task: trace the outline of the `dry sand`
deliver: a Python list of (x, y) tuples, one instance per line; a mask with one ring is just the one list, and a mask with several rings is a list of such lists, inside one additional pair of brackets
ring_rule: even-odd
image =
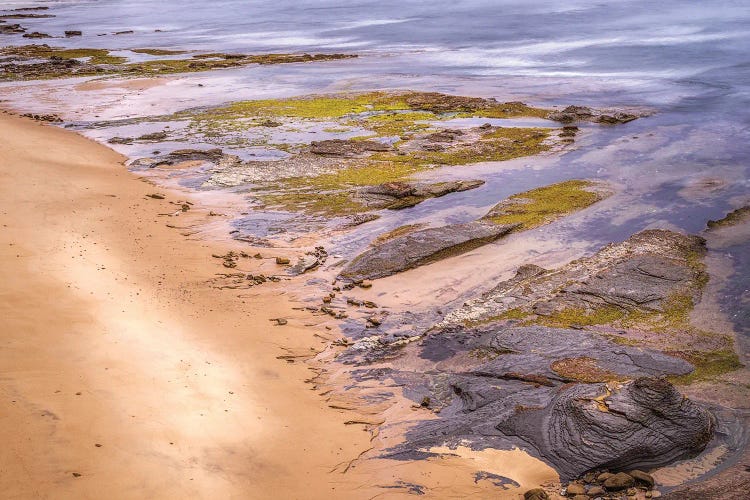
[[(371, 426), (344, 424), (362, 420), (382, 422), (385, 417), (363, 408), (358, 417), (319, 395), (328, 388), (304, 383), (314, 375), (309, 364), (292, 361), (296, 355), (309, 356), (328, 344), (325, 330), (309, 326), (312, 317), (293, 308), (282, 284), (268, 284), (248, 290), (219, 290), (209, 284), (225, 270), (210, 254), (225, 253), (229, 244), (192, 230), (189, 240), (176, 227), (190, 227), (189, 216), (176, 220), (158, 215), (175, 211), (171, 203), (186, 194), (160, 190), (127, 172), (120, 154), (71, 132), (5, 113), (0, 115), (0, 263), (3, 279), (0, 288), (0, 488), (3, 498), (388, 498), (412, 497), (412, 483), (423, 485), (432, 498), (496, 497), (517, 498), (527, 488), (556, 482), (555, 471), (520, 451), (483, 452), (440, 450), (449, 454), (429, 461), (400, 462), (378, 459), (351, 462), (383, 440)], [(480, 470), (508, 475), (521, 485), (505, 490), (473, 476)], [(388, 407), (392, 421), (420, 418), (403, 403)], [(246, 272), (270, 262), (243, 259)], [(276, 327), (269, 319), (287, 317), (289, 324)], [(145, 195), (159, 191), (167, 197), (158, 201)], [(198, 198), (193, 213), (201, 218)]]

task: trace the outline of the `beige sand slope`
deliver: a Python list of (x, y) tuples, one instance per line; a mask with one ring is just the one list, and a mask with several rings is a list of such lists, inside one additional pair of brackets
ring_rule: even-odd
[[(144, 198), (155, 189), (126, 171), (119, 154), (73, 133), (6, 114), (0, 115), (0, 383), (0, 497), (15, 498), (352, 498), (333, 468), (369, 447), (369, 437), (360, 427), (343, 425), (346, 416), (329, 408), (304, 380), (311, 374), (302, 364), (280, 362), (281, 345), (308, 350), (315, 340), (277, 290), (241, 300), (233, 293), (210, 288), (204, 282), (222, 268), (209, 255), (220, 250), (208, 242), (188, 241), (156, 215), (170, 207), (166, 201)], [(273, 327), (269, 317), (292, 317), (286, 327)]]

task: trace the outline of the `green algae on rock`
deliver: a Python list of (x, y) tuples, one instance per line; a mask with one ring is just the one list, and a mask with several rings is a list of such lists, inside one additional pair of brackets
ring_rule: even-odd
[[(258, 55), (226, 54), (195, 55), (188, 58), (156, 59), (129, 63), (127, 58), (121, 55), (114, 55), (106, 49), (83, 48), (69, 49), (44, 45), (15, 46), (0, 48), (0, 55), (7, 57), (0, 65), (0, 80), (28, 80), (64, 78), (82, 76), (146, 76), (192, 72), (198, 72), (257, 64), (277, 64), (322, 61), (351, 58), (357, 56), (353, 54), (262, 54)], [(158, 56), (178, 55), (184, 52), (161, 49), (140, 48), (129, 51), (135, 54)]]
[(514, 195), (492, 208), (484, 219), (500, 224), (520, 223), (520, 230), (527, 230), (551, 222), (560, 217), (587, 207), (607, 196), (601, 185), (588, 180), (569, 180)]
[[(528, 225), (524, 226), (523, 222), (515, 221), (503, 223), (483, 218), (472, 222), (406, 232), (406, 234), (375, 243), (372, 247), (356, 257), (341, 271), (340, 277), (347, 280), (372, 279), (383, 277), (449, 257), (460, 254), (496, 240), (512, 232), (537, 227)], [(549, 223), (558, 218), (586, 207), (600, 199), (602, 195), (598, 195), (587, 204), (565, 205), (554, 213), (554, 217), (549, 216), (534, 222), (538, 225)], [(580, 185), (577, 189), (590, 188), (594, 186), (603, 187), (592, 182), (578, 181), (587, 183)], [(557, 193), (556, 185), (546, 187), (548, 193)], [(509, 198), (528, 196), (526, 192)], [(492, 231), (492, 226), (498, 227), (498, 231)], [(542, 199), (541, 195), (536, 194), (537, 198)]]

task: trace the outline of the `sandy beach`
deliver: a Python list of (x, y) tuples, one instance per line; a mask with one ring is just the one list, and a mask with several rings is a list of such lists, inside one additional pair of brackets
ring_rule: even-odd
[[(273, 290), (241, 299), (230, 291), (219, 291), (205, 284), (221, 267), (209, 255), (226, 250), (206, 241), (187, 240), (157, 217), (169, 202), (145, 197), (156, 189), (124, 170), (120, 155), (78, 135), (4, 113), (0, 117), (1, 150), (2, 250), (0, 257), (4, 279), (0, 299), (3, 335), (0, 364), (3, 368), (3, 398), (0, 488), (6, 498), (95, 498), (117, 492), (117, 498), (255, 498), (276, 491), (292, 498), (342, 497), (328, 472), (368, 448), (369, 436), (356, 426), (344, 426), (345, 415), (332, 409), (303, 381), (311, 376), (306, 367), (276, 359), (290, 350), (306, 351), (317, 346), (312, 330), (303, 327), (286, 298)], [(268, 319), (289, 317), (289, 324), (276, 328)]]

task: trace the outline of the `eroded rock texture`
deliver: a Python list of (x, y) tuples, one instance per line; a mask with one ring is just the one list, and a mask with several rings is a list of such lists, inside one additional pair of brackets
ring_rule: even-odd
[(466, 444), (479, 448), (523, 446), (555, 467), (566, 481), (596, 468), (618, 471), (661, 466), (701, 452), (714, 436), (715, 419), (707, 409), (683, 396), (666, 378), (691, 376), (707, 354), (726, 347), (726, 337), (694, 328), (687, 319), (706, 281), (702, 260), (705, 250), (702, 238), (661, 230), (648, 230), (553, 271), (532, 265), (522, 266), (515, 277), (455, 309), (422, 335), (421, 340), (404, 346), (379, 347), (389, 361), (406, 352), (397, 362), (393, 361), (386, 376), (402, 386), (406, 396), (439, 413), (439, 418), (420, 423), (407, 432), (405, 443), (392, 451), (394, 456), (420, 456), (435, 446)]
[(554, 465), (563, 476), (573, 478), (595, 468), (622, 470), (635, 467), (645, 468), (661, 466), (698, 453), (703, 450), (713, 435), (713, 419), (708, 410), (685, 398), (668, 382), (661, 378), (640, 378), (620, 386), (582, 384), (568, 389), (555, 396), (550, 405), (543, 409), (522, 410), (499, 426), (504, 433), (521, 436), (534, 445), (542, 456)]

